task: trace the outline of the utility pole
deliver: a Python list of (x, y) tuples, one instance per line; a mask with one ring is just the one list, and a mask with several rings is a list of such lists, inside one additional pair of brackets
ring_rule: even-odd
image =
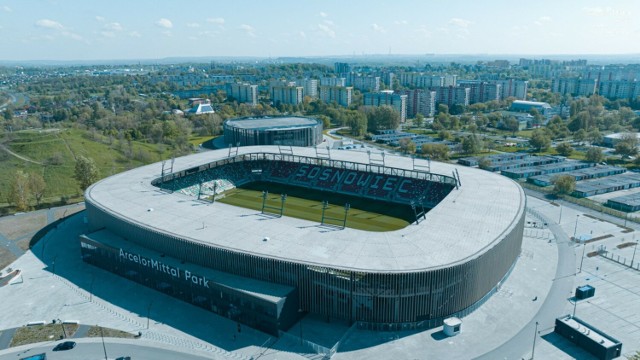
[(575, 223), (573, 239), (575, 242), (576, 238), (577, 230), (578, 220), (580, 215), (578, 214), (576, 217), (576, 223)]

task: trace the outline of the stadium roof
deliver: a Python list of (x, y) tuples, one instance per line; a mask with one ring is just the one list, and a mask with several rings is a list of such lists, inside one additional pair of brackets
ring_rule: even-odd
[(277, 129), (302, 127), (313, 126), (318, 124), (320, 121), (314, 118), (300, 117), (259, 117), (257, 118), (246, 118), (230, 119), (226, 121), (227, 126), (232, 126), (236, 128), (251, 129), (269, 130), (272, 128)]
[[(266, 218), (256, 211), (220, 203), (204, 203), (186, 195), (175, 193), (166, 193), (151, 185), (151, 181), (161, 176), (161, 163), (156, 163), (111, 176), (91, 186), (85, 194), (88, 201), (113, 215), (152, 229), (192, 241), (240, 252), (318, 266), (383, 273), (417, 271), (451, 266), (479, 256), (498, 243), (518, 225), (526, 206), (524, 191), (518, 184), (503, 176), (472, 168), (450, 164), (431, 162), (431, 172), (450, 176), (455, 169), (459, 172), (462, 186), (454, 190), (439, 204), (426, 214), (426, 220), (395, 231), (371, 232), (347, 228), (342, 230), (329, 230), (315, 222), (288, 217)], [(174, 172), (228, 157), (229, 149), (199, 153), (175, 159)], [(368, 163), (368, 153), (355, 151), (331, 151), (331, 159)], [(412, 169), (412, 158), (386, 155), (386, 166)], [(239, 147), (238, 154), (265, 152), (279, 153), (278, 146)], [(315, 157), (315, 150), (311, 148), (292, 148), (295, 155)], [(427, 166), (426, 161), (415, 159), (416, 164)]]

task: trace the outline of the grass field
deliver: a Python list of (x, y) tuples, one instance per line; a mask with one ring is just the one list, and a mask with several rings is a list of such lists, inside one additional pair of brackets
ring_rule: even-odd
[[(170, 150), (165, 146), (134, 141), (130, 144), (116, 140), (111, 141), (100, 134), (91, 134), (85, 130), (73, 128), (44, 129), (17, 131), (10, 134), (0, 140), (7, 149), (31, 161), (27, 161), (0, 149), (0, 213), (5, 213), (11, 210), (6, 203), (11, 184), (16, 171), (20, 170), (28, 173), (38, 173), (42, 175), (46, 183), (46, 188), (43, 202), (54, 205), (64, 196), (72, 202), (81, 200), (82, 194), (77, 182), (73, 177), (75, 166), (75, 158), (80, 155), (86, 156), (94, 160), (100, 172), (100, 178), (105, 177), (152, 162), (171, 157)], [(194, 141), (203, 140), (199, 138)]]
[(262, 190), (269, 191), (266, 205), (270, 207), (267, 212), (279, 214), (281, 203), (281, 194), (286, 192), (287, 198), (285, 203), (284, 216), (298, 218), (320, 223), (322, 216), (322, 200), (330, 202), (324, 216), (334, 219), (324, 222), (331, 225), (342, 226), (342, 220), (344, 216), (344, 203), (349, 203), (351, 207), (348, 214), (346, 227), (355, 229), (371, 231), (388, 231), (397, 230), (408, 226), (415, 216), (409, 206), (404, 206), (339, 194), (325, 192), (309, 189), (262, 182), (255, 182), (243, 187), (225, 192), (225, 197), (217, 201), (232, 205), (257, 210), (262, 210)]

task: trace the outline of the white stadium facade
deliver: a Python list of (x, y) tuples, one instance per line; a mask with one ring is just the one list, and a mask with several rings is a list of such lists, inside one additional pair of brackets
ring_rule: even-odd
[[(510, 273), (521, 251), (526, 202), (523, 190), (512, 180), (486, 171), (412, 158), (351, 151), (332, 151), (322, 155), (314, 148), (266, 146), (250, 146), (199, 153), (175, 159), (172, 165), (157, 163), (118, 174), (102, 180), (88, 188), (85, 195), (89, 232), (80, 237), (82, 256), (86, 262), (239, 322), (276, 335), (292, 326), (305, 312), (357, 324), (361, 328), (380, 330), (398, 330), (436, 327), (450, 316), (464, 316), (481, 305)], [(256, 181), (270, 182), (343, 194), (387, 203), (391, 206), (429, 207), (424, 219), (398, 230), (379, 232), (324, 227), (315, 222), (289, 217), (266, 216), (258, 211), (208, 200), (214, 192), (223, 197), (225, 189)]]

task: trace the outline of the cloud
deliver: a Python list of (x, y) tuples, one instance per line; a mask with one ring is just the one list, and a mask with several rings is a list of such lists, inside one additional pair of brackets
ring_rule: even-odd
[(215, 24), (221, 26), (225, 24), (225, 19), (220, 17), (216, 17), (218, 18), (208, 18), (206, 21), (209, 23)]
[(142, 37), (142, 36), (139, 32), (135, 31), (130, 31), (128, 35), (131, 37), (138, 38)]
[(543, 16), (539, 18), (537, 19), (539, 20), (534, 21), (534, 24), (539, 26), (543, 26), (543, 25), (552, 21), (552, 18), (548, 16)]
[(628, 10), (620, 9), (616, 9), (609, 7), (583, 7), (582, 11), (591, 16), (601, 16), (624, 17), (628, 17), (632, 14)]
[(171, 30), (164, 30), (166, 31), (162, 31), (162, 35), (163, 34), (168, 37), (171, 37), (172, 35), (172, 34)]
[(72, 32), (67, 31), (63, 31), (62, 34), (64, 36), (72, 39), (78, 41), (82, 41), (83, 39), (84, 38), (80, 35)]
[(319, 15), (324, 18), (328, 17), (328, 14), (324, 12), (320, 12)]
[(0, 9), (5, 12), (9, 13), (12, 12), (12, 9), (8, 6), (5, 5), (0, 8)]
[(336, 34), (334, 30), (332, 28), (325, 24), (318, 24), (318, 28), (322, 31), (321, 32), (328, 36), (332, 38), (335, 38)]
[(304, 31), (300, 31), (299, 34), (300, 37), (302, 38), (306, 38), (306, 35)]
[(202, 31), (197, 34), (201, 37), (215, 37), (219, 35), (220, 35), (220, 31), (212, 31), (208, 30), (206, 31)]
[(186, 26), (190, 28), (199, 28), (200, 26), (200, 24), (198, 23), (187, 23)]
[(114, 31), (122, 31), (123, 29), (123, 28), (121, 24), (117, 22), (111, 22), (113, 23), (108, 23), (104, 25), (104, 29)]
[(382, 33), (386, 33), (386, 31), (383, 27), (378, 25), (379, 24), (374, 23), (370, 25), (372, 26), (371, 27), (375, 32)]
[(451, 26), (452, 25), (462, 28), (467, 28), (474, 22), (471, 22), (471, 21), (459, 18), (453, 18), (448, 22)]
[(35, 25), (42, 28), (48, 29), (59, 30), (63, 30), (64, 26), (60, 23), (56, 21), (48, 19), (41, 19), (37, 21), (36, 21)]
[(407, 25), (408, 23), (408, 21), (406, 20), (398, 20), (394, 21), (394, 24), (397, 25)]
[(95, 19), (99, 22), (103, 22), (107, 20), (104, 17), (100, 16), (95, 16)]
[(104, 37), (109, 38), (113, 38), (117, 35), (114, 32), (110, 31), (101, 31), (100, 34)]
[(173, 28), (173, 24), (172, 23), (169, 19), (163, 18), (162, 18), (155, 22), (156, 25), (162, 28), (169, 29)]
[(255, 33), (255, 29), (251, 26), (246, 24), (242, 24), (239, 28), (242, 30), (244, 30), (247, 35), (251, 37), (256, 37)]

